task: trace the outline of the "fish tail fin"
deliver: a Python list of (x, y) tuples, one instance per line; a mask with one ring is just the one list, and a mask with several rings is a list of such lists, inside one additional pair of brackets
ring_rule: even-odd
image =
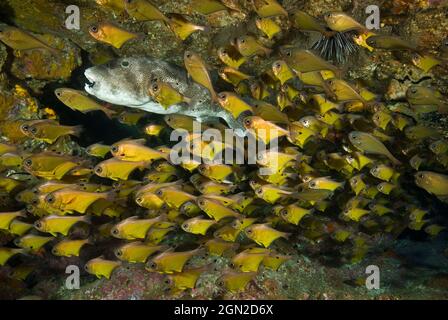
[(288, 240), (289, 238), (292, 234), (290, 233), (284, 232), (283, 231), (281, 236), (286, 239)]
[(110, 109), (106, 107), (103, 107), (102, 110), (106, 116), (110, 119), (112, 119), (115, 114), (116, 116), (116, 111)]
[(273, 49), (267, 48), (262, 49), (264, 50), (266, 57), (270, 57), (273, 52)]
[(83, 130), (83, 126), (81, 125), (76, 125), (78, 126), (73, 126), (72, 129), (72, 133), (74, 136), (79, 137), (81, 134)]
[(82, 217), (81, 221), (82, 221), (88, 224), (91, 224), (91, 216), (87, 215), (86, 215)]

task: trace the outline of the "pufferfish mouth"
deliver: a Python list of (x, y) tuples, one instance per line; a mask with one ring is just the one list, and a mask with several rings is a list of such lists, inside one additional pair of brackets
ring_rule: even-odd
[(94, 88), (94, 87), (96, 83), (93, 77), (89, 72), (89, 70), (86, 70), (84, 74), (86, 78), (85, 86), (85, 90)]

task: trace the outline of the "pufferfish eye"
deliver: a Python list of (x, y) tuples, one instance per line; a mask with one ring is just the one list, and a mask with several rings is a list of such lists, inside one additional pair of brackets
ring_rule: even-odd
[(121, 62), (121, 66), (124, 67), (129, 67), (130, 64), (129, 61), (125, 60)]

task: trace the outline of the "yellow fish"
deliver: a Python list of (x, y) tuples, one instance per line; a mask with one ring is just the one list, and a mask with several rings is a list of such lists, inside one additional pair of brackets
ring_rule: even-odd
[(359, 222), (362, 217), (370, 213), (370, 212), (371, 211), (360, 208), (351, 208), (343, 211), (342, 216), (343, 219), (347, 219)]
[(12, 221), (19, 217), (26, 217), (26, 211), (24, 210), (18, 210), (20, 211), (10, 212), (0, 212), (0, 230), (9, 230)]
[(54, 208), (58, 210), (70, 213), (77, 212), (81, 213), (85, 213), (89, 206), (99, 199), (103, 199), (109, 201), (113, 200), (115, 196), (115, 192), (87, 192), (78, 190), (75, 188), (66, 188), (54, 191), (45, 196), (45, 203)]
[(124, 111), (118, 116), (118, 120), (120, 123), (125, 124), (131, 126), (137, 125), (142, 119), (144, 119), (147, 114), (146, 112), (125, 111)]
[(363, 180), (362, 181), (363, 175), (361, 174), (354, 176), (349, 180), (350, 186), (353, 192), (357, 195), (358, 195), (362, 192), (367, 188), (367, 186)]
[(175, 105), (182, 103), (191, 104), (191, 99), (185, 96), (180, 93), (168, 83), (160, 81), (156, 82), (151, 84), (149, 88), (149, 93), (154, 99), (156, 101), (160, 104), (167, 110), (170, 106)]
[(225, 225), (219, 229), (214, 232), (213, 236), (216, 238), (226, 241), (231, 242), (235, 242), (237, 238), (241, 232), (241, 230), (233, 228), (231, 225)]
[(169, 232), (176, 230), (176, 226), (170, 226), (168, 227), (153, 227), (148, 231), (147, 238), (148, 243), (153, 244), (159, 244), (165, 237)]
[(245, 35), (245, 36), (238, 37), (235, 42), (235, 46), (239, 52), (243, 57), (250, 57), (254, 55), (263, 55), (268, 56), (272, 53), (272, 49), (267, 48), (262, 45), (253, 37), (249, 35)]
[(186, 40), (191, 34), (197, 31), (204, 31), (208, 30), (207, 27), (193, 24), (180, 14), (170, 13), (168, 16), (169, 20), (168, 25), (175, 35), (182, 40)]
[(289, 131), (278, 126), (269, 121), (267, 121), (257, 116), (252, 116), (244, 118), (244, 124), (245, 128), (249, 130), (254, 134), (256, 138), (261, 140), (267, 145), (273, 140), (279, 138), (283, 136), (288, 136), (290, 135)]
[(59, 50), (51, 47), (36, 37), (18, 28), (10, 26), (3, 26), (0, 30), (0, 40), (9, 47), (15, 50), (31, 50), (40, 49), (46, 50), (54, 54), (59, 54), (60, 52)]
[(241, 214), (221, 204), (217, 201), (211, 200), (202, 196), (197, 198), (196, 202), (199, 207), (211, 218), (217, 221), (230, 217), (235, 218), (239, 218)]
[(191, 3), (192, 8), (196, 11), (204, 15), (208, 15), (217, 12), (227, 10), (227, 7), (218, 0), (192, 0)]
[(168, 279), (168, 284), (177, 290), (183, 291), (189, 289), (194, 289), (199, 278), (203, 274), (210, 269), (209, 265), (185, 270), (181, 272), (174, 272), (167, 275)]
[(153, 193), (149, 192), (143, 192), (145, 193), (140, 193), (135, 199), (136, 203), (140, 206), (148, 209), (152, 209), (157, 210), (163, 207), (164, 203), (164, 201), (158, 197), (158, 196)]
[(156, 190), (156, 195), (166, 202), (168, 206), (178, 209), (186, 202), (191, 201), (195, 201), (196, 197), (175, 187), (167, 187)]
[(186, 232), (194, 234), (206, 235), (207, 231), (209, 228), (217, 223), (217, 221), (208, 219), (204, 219), (200, 217), (194, 217), (183, 222), (181, 226), (182, 229)]
[(169, 23), (169, 19), (153, 4), (147, 0), (128, 0), (124, 1), (126, 10), (129, 15), (138, 21), (147, 21), (151, 20), (162, 21)]
[(349, 135), (349, 139), (352, 144), (360, 150), (367, 153), (373, 154), (377, 154), (385, 156), (395, 164), (401, 164), (401, 162), (394, 157), (390, 152), (384, 145), (383, 143), (376, 138), (370, 134), (358, 131), (352, 131)]
[(10, 258), (18, 254), (23, 254), (24, 252), (24, 250), (23, 249), (11, 248), (4, 247), (0, 247), (0, 266), (4, 266), (8, 261)]
[(19, 220), (13, 220), (10, 224), (8, 232), (9, 231), (12, 235), (22, 236), (30, 230), (33, 226), (32, 224), (23, 222)]
[(164, 245), (152, 245), (138, 241), (127, 243), (114, 250), (115, 256), (120, 260), (132, 263), (146, 263), (148, 257), (155, 253), (160, 251), (164, 251), (168, 249), (168, 247)]
[(156, 160), (163, 159), (168, 160), (168, 155), (164, 153), (154, 149), (145, 146), (143, 138), (137, 140), (127, 140), (121, 141), (116, 143), (111, 146), (111, 152), (114, 157), (120, 160), (127, 161), (132, 161), (139, 162), (143, 161), (148, 162), (152, 162)]
[(324, 18), (329, 28), (333, 30), (338, 32), (357, 31), (360, 33), (365, 33), (367, 29), (366, 27), (359, 23), (351, 17), (346, 14), (342, 12), (330, 12), (326, 14), (325, 13)]
[(255, 11), (257, 15), (263, 18), (275, 16), (283, 15), (287, 17), (288, 16), (288, 12), (275, 0), (253, 0), (251, 2)]
[(286, 62), (282, 60), (277, 60), (279, 61), (275, 61), (272, 65), (273, 74), (279, 79), (282, 85), (291, 79), (295, 78), (295, 75), (289, 67)]
[(24, 236), (23, 237), (14, 239), (14, 244), (21, 248), (30, 250), (33, 252), (35, 252), (42, 248), (44, 245), (56, 238), (51, 237), (41, 236), (33, 234), (28, 234)]
[(381, 180), (390, 182), (392, 178), (395, 182), (396, 180), (400, 174), (390, 167), (382, 164), (377, 164), (370, 169), (370, 173), (375, 177)]
[(107, 153), (109, 153), (111, 148), (110, 146), (98, 143), (96, 143), (87, 147), (86, 150), (87, 154), (88, 154), (92, 156), (100, 158), (104, 158), (105, 157)]
[(60, 155), (50, 152), (45, 152), (34, 154), (29, 157), (24, 159), (23, 164), (22, 163), (24, 169), (35, 176), (40, 177), (46, 179), (55, 179), (60, 180), (71, 170), (80, 165), (75, 161), (71, 158), (67, 156)]
[(436, 66), (441, 64), (442, 62), (438, 59), (433, 56), (428, 54), (426, 55), (421, 55), (415, 52), (412, 56), (412, 61), (414, 65), (421, 69), (425, 72), (428, 72)]
[(248, 113), (252, 113), (252, 107), (242, 99), (236, 94), (231, 92), (220, 92), (217, 98), (219, 103), (222, 108), (230, 112), (236, 120), (241, 114), (246, 112)]
[(297, 73), (303, 73), (327, 70), (331, 71), (335, 74), (340, 76), (341, 72), (338, 68), (319, 57), (309, 50), (305, 50), (291, 47), (282, 47), (281, 50), (281, 54), (288, 65), (292, 69)]
[(91, 274), (96, 276), (99, 280), (103, 277), (107, 278), (105, 279), (110, 279), (111, 275), (112, 275), (113, 271), (121, 265), (121, 262), (117, 261), (113, 261), (104, 259), (102, 255), (100, 257), (89, 260), (84, 267), (87, 272)]
[(31, 124), (28, 128), (26, 135), (36, 139), (41, 140), (47, 143), (51, 144), (61, 137), (68, 135), (79, 136), (82, 130), (82, 126), (63, 126), (52, 120), (47, 121), (41, 121)]
[(246, 63), (246, 58), (241, 55), (234, 47), (219, 47), (217, 51), (218, 56), (221, 61), (225, 64), (235, 69), (238, 69), (245, 61)]
[(222, 79), (231, 84), (235, 86), (239, 86), (237, 85), (242, 81), (247, 80), (251, 78), (251, 76), (244, 73), (236, 69), (235, 69), (228, 66), (218, 69), (218, 73)]
[(92, 244), (89, 239), (79, 240), (74, 240), (66, 239), (57, 243), (52, 249), (52, 254), (58, 256), (71, 257), (76, 256), (74, 257), (78, 257), (83, 246), (88, 244)]
[(276, 35), (281, 32), (281, 28), (273, 19), (269, 18), (256, 18), (255, 21), (256, 27), (265, 34), (268, 38), (269, 39), (271, 39)]
[(92, 37), (98, 41), (111, 45), (116, 48), (119, 49), (127, 42), (131, 40), (139, 37), (137, 34), (130, 32), (119, 27), (113, 24), (106, 22), (101, 22), (103, 23), (94, 24), (89, 27), (89, 33)]
[(339, 188), (343, 188), (345, 184), (345, 182), (338, 182), (333, 180), (328, 177), (321, 177), (319, 178), (315, 178), (311, 180), (308, 184), (309, 188), (314, 189), (316, 189), (334, 191)]
[(258, 253), (247, 252), (247, 250), (244, 250), (238, 254), (233, 257), (232, 260), (231, 266), (240, 270), (244, 272), (257, 272), (259, 268), (260, 265), (264, 259), (267, 254), (266, 252), (262, 252)]
[(111, 230), (111, 235), (117, 238), (122, 239), (128, 240), (145, 239), (149, 229), (153, 226), (161, 222), (166, 218), (162, 215), (155, 218), (147, 219), (139, 219), (139, 217), (135, 216), (130, 217), (120, 222), (114, 226)]
[(213, 238), (205, 242), (204, 246), (208, 251), (211, 255), (222, 256), (228, 253), (236, 251), (238, 249), (239, 245), (238, 243), (233, 243), (226, 241), (218, 239)]
[(265, 184), (267, 185), (263, 185), (256, 188), (255, 191), (256, 196), (271, 204), (273, 204), (285, 197), (291, 196), (293, 193), (292, 191), (278, 187), (274, 185), (273, 185)]
[(226, 271), (217, 281), (217, 285), (222, 288), (224, 288), (228, 291), (233, 293), (238, 292), (245, 290), (249, 282), (253, 281), (257, 275), (257, 272), (246, 272), (230, 271)]
[(395, 50), (409, 50), (413, 51), (417, 50), (417, 45), (409, 42), (399, 37), (386, 35), (376, 35), (369, 37), (366, 41), (369, 46), (378, 49), (382, 49), (394, 51)]
[(213, 87), (209, 72), (208, 71), (204, 61), (199, 55), (193, 52), (189, 51), (185, 51), (184, 56), (184, 63), (189, 75), (190, 75), (195, 82), (201, 85), (209, 90), (211, 97), (213, 101), (217, 101), (217, 95)]
[(415, 174), (415, 182), (417, 186), (424, 189), (428, 192), (437, 196), (444, 196), (448, 195), (448, 176), (446, 175), (429, 171), (420, 171)]
[(304, 216), (312, 213), (314, 209), (306, 209), (298, 206), (294, 204), (291, 204), (280, 210), (280, 215), (288, 222), (295, 225), (299, 225), (300, 222)]
[(270, 246), (272, 242), (280, 238), (288, 239), (290, 235), (289, 233), (282, 232), (274, 229), (270, 227), (266, 224), (253, 224), (245, 229), (244, 231), (248, 237), (254, 241), (258, 244), (263, 246), (266, 248)]
[(59, 88), (54, 91), (57, 98), (68, 107), (74, 111), (78, 111), (83, 113), (87, 113), (93, 111), (101, 111), (105, 113), (110, 119), (116, 112), (103, 106), (88, 96), (85, 92), (69, 88)]
[(202, 254), (205, 249), (200, 247), (193, 250), (181, 252), (174, 252), (173, 248), (169, 249), (155, 257), (146, 264), (146, 269), (151, 272), (155, 272), (171, 274), (175, 272), (182, 272), (185, 265), (192, 257)]
[(76, 224), (80, 222), (90, 223), (90, 217), (86, 216), (63, 216), (51, 215), (43, 218), (39, 220), (34, 223), (34, 227), (38, 230), (45, 233), (49, 233), (54, 236), (57, 236), (58, 233), (67, 236), (71, 228)]
[(145, 161), (125, 161), (114, 158), (112, 158), (101, 162), (95, 166), (94, 170), (95, 174), (99, 176), (104, 178), (108, 178), (114, 180), (127, 180), (129, 176), (133, 171), (137, 169), (142, 170), (149, 166), (149, 163)]

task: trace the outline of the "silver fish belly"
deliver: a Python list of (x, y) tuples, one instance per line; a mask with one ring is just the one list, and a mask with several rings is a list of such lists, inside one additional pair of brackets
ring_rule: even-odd
[[(146, 57), (131, 57), (117, 59), (106, 64), (92, 67), (86, 70), (84, 74), (88, 81), (85, 85), (85, 91), (99, 99), (116, 105), (120, 105), (138, 109), (157, 114), (181, 114), (193, 117), (202, 122), (213, 120), (222, 119), (240, 136), (245, 135), (246, 130), (242, 123), (242, 118), (236, 119), (228, 112), (213, 102), (207, 89), (189, 79), (185, 70), (177, 66), (158, 59)], [(190, 98), (192, 102), (188, 105), (184, 103), (171, 106), (167, 109), (151, 99), (148, 90), (151, 83), (158, 80), (168, 83), (182, 94)]]

